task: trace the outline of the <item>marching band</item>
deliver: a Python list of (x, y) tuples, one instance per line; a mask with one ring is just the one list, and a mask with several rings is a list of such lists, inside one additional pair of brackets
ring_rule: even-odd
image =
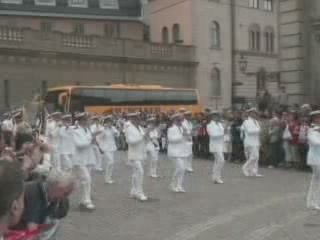
[[(151, 114), (142, 119), (140, 112), (131, 112), (126, 114), (125, 119), (116, 119), (114, 115), (98, 116), (92, 116), (85, 112), (73, 114), (63, 114), (59, 112), (52, 113), (46, 124), (45, 138), (40, 141), (48, 143), (49, 148), (49, 154), (44, 154), (36, 158), (43, 158), (43, 162), (49, 162), (50, 168), (73, 173), (78, 183), (80, 191), (80, 199), (79, 204), (81, 208), (91, 211), (95, 209), (92, 197), (92, 170), (104, 171), (104, 179), (106, 184), (114, 184), (113, 170), (116, 163), (116, 152), (120, 149), (118, 140), (123, 132), (128, 149), (128, 164), (132, 169), (130, 196), (143, 202), (149, 199), (143, 189), (145, 166), (149, 166), (147, 172), (150, 177), (155, 179), (159, 178), (159, 152), (166, 144), (168, 158), (172, 161), (174, 166), (170, 188), (174, 193), (185, 193), (184, 179), (186, 172), (193, 173), (192, 158), (193, 137), (194, 126), (192, 122), (192, 115), (190, 111), (184, 110), (171, 114), (170, 119), (171, 123), (167, 128), (166, 132), (155, 116)], [(259, 173), (259, 156), (261, 129), (256, 108), (247, 110), (248, 117), (239, 128), (244, 142), (245, 154), (247, 160), (242, 169), (243, 174), (248, 177), (263, 177)], [(216, 184), (224, 184), (222, 174), (225, 161), (225, 140), (229, 130), (222, 120), (220, 111), (213, 111), (208, 114), (210, 120), (206, 127), (209, 138), (209, 150), (215, 158), (212, 169), (212, 181)], [(312, 168), (313, 174), (307, 201), (307, 207), (320, 210), (320, 163), (319, 159), (320, 149), (320, 110), (310, 113), (313, 120), (313, 127), (309, 130), (308, 137), (309, 148), (308, 163)], [(31, 127), (22, 121), (21, 112), (5, 114), (2, 124), (2, 141), (8, 145), (12, 145), (12, 135), (30, 133)], [(15, 146), (18, 150), (22, 146)]]

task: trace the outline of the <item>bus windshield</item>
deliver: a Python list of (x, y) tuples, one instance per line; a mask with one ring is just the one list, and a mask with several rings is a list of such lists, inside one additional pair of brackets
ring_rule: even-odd
[(61, 94), (65, 94), (66, 95), (68, 94), (68, 90), (64, 89), (65, 90), (61, 89), (61, 90), (48, 91), (46, 98), (46, 106), (48, 111), (50, 112), (59, 111), (63, 111), (65, 110), (65, 106), (64, 105), (61, 101), (60, 96), (61, 98)]

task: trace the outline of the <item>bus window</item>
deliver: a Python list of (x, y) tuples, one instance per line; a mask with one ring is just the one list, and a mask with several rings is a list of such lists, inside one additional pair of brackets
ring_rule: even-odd
[(58, 90), (56, 91), (48, 92), (45, 100), (46, 102), (46, 106), (48, 111), (51, 113), (55, 111), (64, 111), (64, 106), (58, 101), (62, 101), (60, 99), (61, 94), (67, 94), (67, 91), (65, 90)]

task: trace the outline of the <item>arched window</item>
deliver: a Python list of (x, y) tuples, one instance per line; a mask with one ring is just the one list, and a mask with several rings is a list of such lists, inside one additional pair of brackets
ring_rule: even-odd
[(178, 24), (174, 24), (172, 28), (172, 37), (173, 43), (180, 43), (182, 41), (181, 36), (181, 32), (180, 25)]
[(211, 72), (211, 85), (210, 92), (212, 97), (220, 97), (221, 95), (221, 74), (220, 70), (216, 67), (214, 67)]
[(272, 27), (266, 27), (264, 32), (265, 46), (265, 51), (269, 53), (273, 53), (274, 51), (274, 31)]
[(257, 90), (258, 92), (263, 91), (266, 89), (266, 81), (267, 79), (266, 74), (266, 70), (263, 68), (262, 68), (258, 71), (257, 76)]
[(168, 28), (167, 27), (163, 27), (162, 30), (162, 43), (163, 43), (167, 44), (169, 41), (169, 35)]
[(218, 22), (214, 21), (211, 24), (211, 30), (210, 28), (211, 36), (211, 47), (216, 48), (220, 47), (220, 26)]
[(259, 25), (255, 25), (257, 24), (253, 25), (249, 28), (249, 49), (252, 50), (256, 51), (260, 51), (260, 46), (261, 36), (260, 29)]

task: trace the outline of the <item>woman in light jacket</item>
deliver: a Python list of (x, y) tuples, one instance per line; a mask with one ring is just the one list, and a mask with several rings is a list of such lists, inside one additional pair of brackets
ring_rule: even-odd
[(307, 206), (308, 208), (320, 211), (320, 111), (315, 111), (310, 114), (313, 119), (313, 127), (309, 131), (308, 136), (309, 150), (307, 158), (307, 163), (312, 169), (313, 173), (307, 198)]
[(112, 115), (108, 115), (103, 119), (104, 125), (104, 127), (99, 137), (98, 141), (101, 148), (103, 152), (103, 162), (105, 162), (105, 182), (108, 184), (113, 184), (114, 182), (113, 177), (114, 159), (114, 155), (117, 150), (116, 142), (116, 138), (120, 135), (118, 130), (113, 126), (112, 125), (113, 117)]

